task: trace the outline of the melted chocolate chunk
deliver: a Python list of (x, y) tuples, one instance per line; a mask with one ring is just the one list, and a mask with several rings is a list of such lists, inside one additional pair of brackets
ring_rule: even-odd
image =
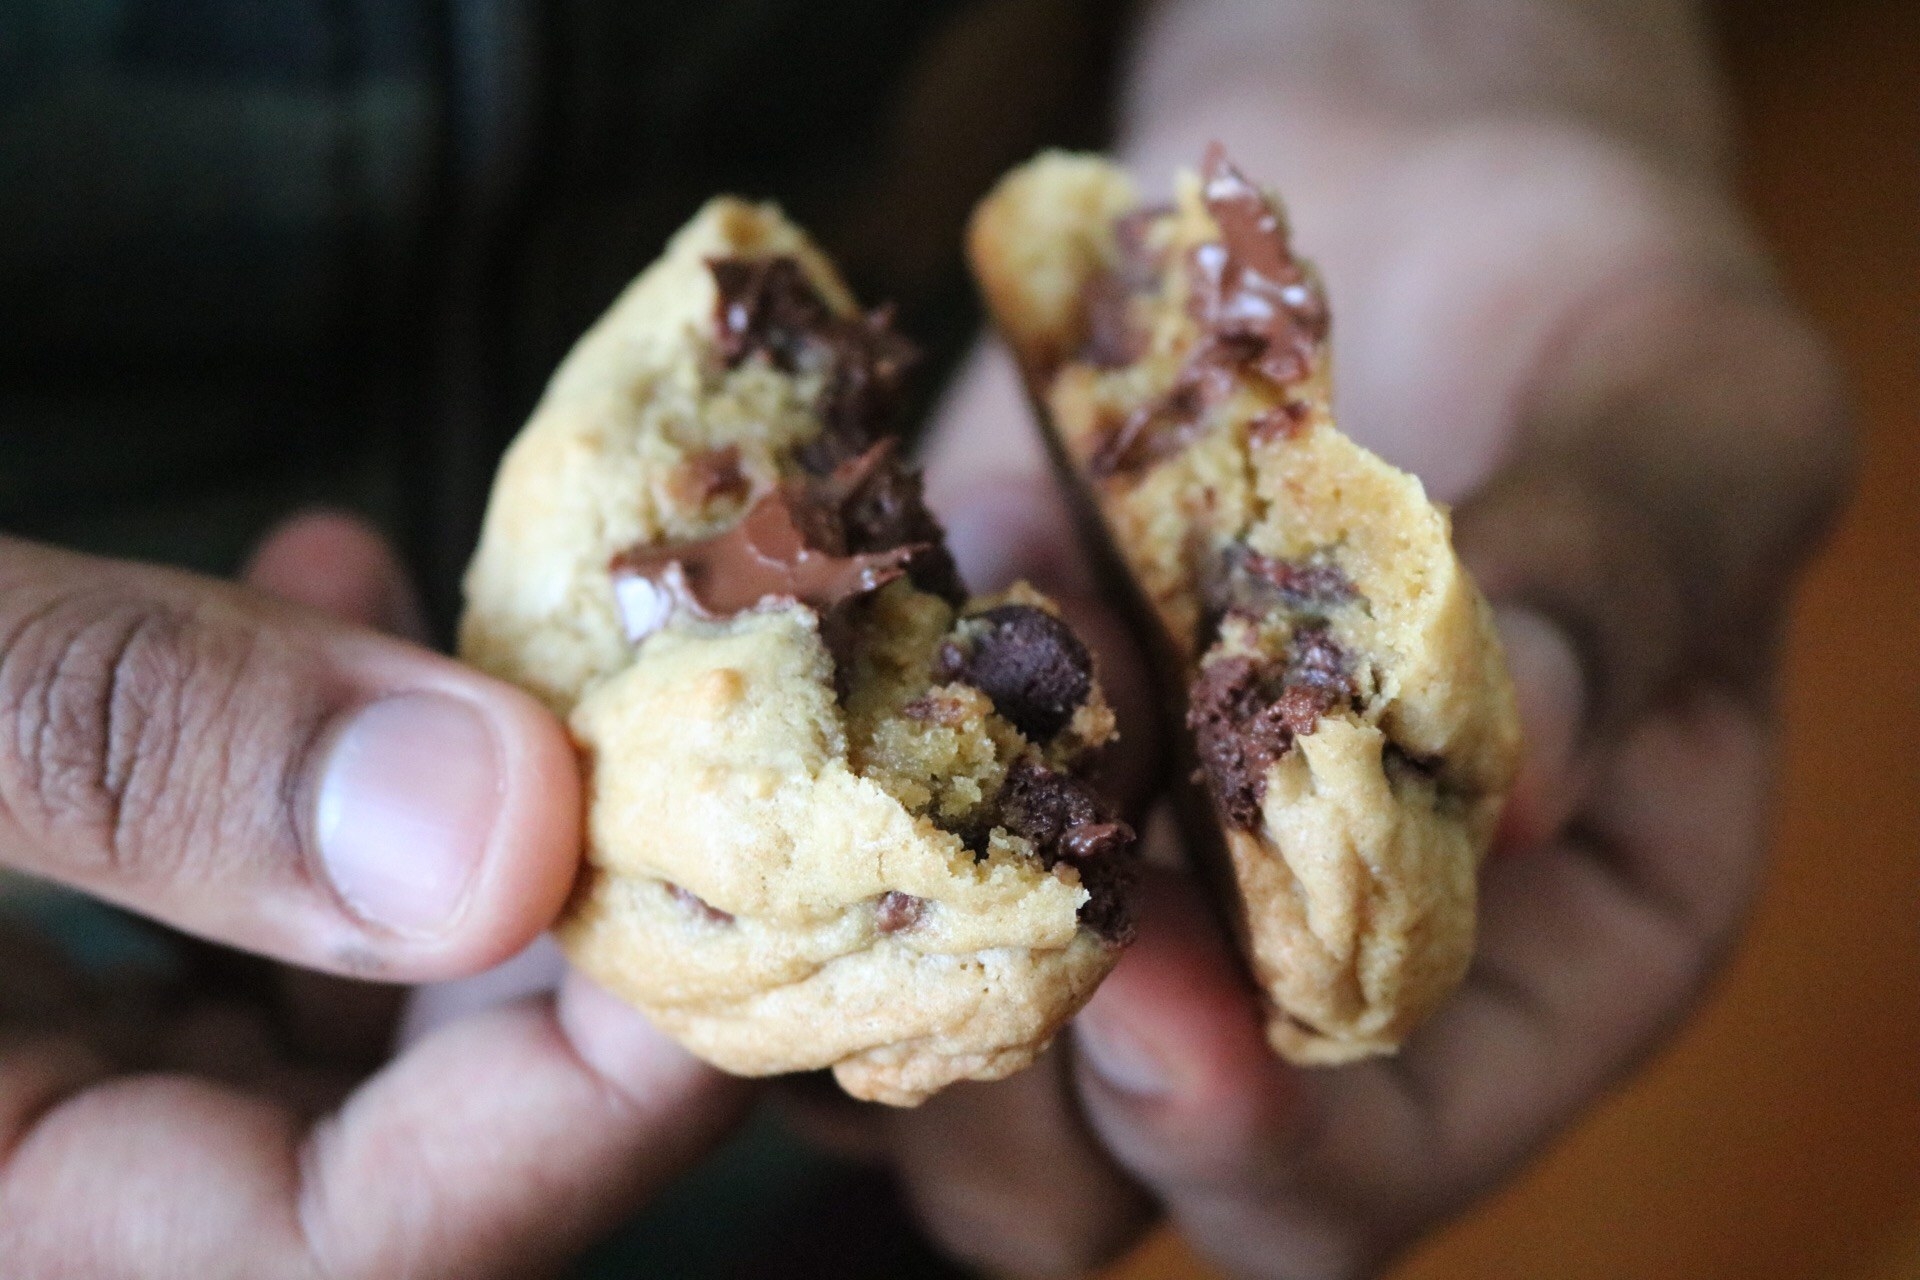
[(1323, 625), (1297, 628), (1287, 664), (1280, 672), (1247, 656), (1221, 659), (1205, 666), (1190, 688), (1187, 723), (1194, 736), (1201, 772), (1223, 817), (1236, 827), (1257, 828), (1269, 768), (1290, 750), (1296, 737), (1313, 731), (1321, 717), (1354, 696), (1344, 653)]
[(943, 531), (922, 502), (919, 476), (899, 461), (891, 438), (836, 467), (830, 474), (791, 481), (759, 499), (735, 526), (713, 537), (688, 543), (636, 547), (617, 555), (609, 566), (628, 639), (638, 642), (680, 609), (702, 618), (727, 618), (771, 599), (790, 599), (811, 607), (829, 624), (837, 608), (906, 573), (922, 588), (959, 603), (965, 592), (943, 540)]
[(765, 356), (776, 368), (789, 373), (801, 371), (817, 353), (818, 336), (838, 321), (813, 285), (799, 262), (790, 256), (757, 259), (729, 258), (711, 260), (708, 264), (717, 288), (716, 321), (721, 354), (730, 369), (757, 355)]
[(634, 548), (617, 556), (610, 566), (616, 598), (628, 638), (636, 643), (661, 626), (678, 610), (709, 619), (731, 617), (772, 600), (793, 600), (824, 616), (847, 601), (866, 594), (902, 575), (913, 550), (901, 548), (875, 554), (845, 555), (811, 541), (802, 523), (807, 509), (784, 487), (762, 498), (736, 526), (712, 538), (679, 545)]
[(1146, 336), (1133, 316), (1134, 292), (1115, 273), (1101, 272), (1090, 278), (1082, 292), (1082, 311), (1086, 331), (1078, 356), (1081, 361), (1103, 370), (1123, 369), (1138, 361), (1146, 352)]
[(946, 548), (944, 529), (925, 505), (922, 476), (889, 455), (885, 464), (875, 469), (862, 485), (851, 493), (842, 509), (848, 550), (858, 553), (872, 553), (909, 545), (917, 548), (908, 563), (908, 574), (918, 588), (958, 606), (966, 601), (966, 591), (953, 558)]
[(862, 451), (895, 419), (903, 403), (908, 376), (920, 359), (919, 349), (893, 329), (893, 311), (889, 306), (856, 321), (843, 322), (822, 338), (830, 345), (832, 371), (818, 407), (825, 426), (822, 435), (795, 453), (802, 464), (820, 474)]
[(1297, 437), (1307, 424), (1310, 410), (1307, 404), (1296, 401), (1289, 401), (1255, 417), (1249, 424), (1249, 437), (1255, 442), (1264, 443)]
[(1156, 291), (1165, 255), (1148, 242), (1153, 223), (1174, 213), (1172, 205), (1143, 206), (1116, 219), (1113, 228), (1116, 253), (1114, 264), (1089, 276), (1082, 290), (1084, 334), (1078, 358), (1102, 369), (1125, 368), (1144, 356), (1148, 336), (1134, 316), (1134, 299)]
[(1237, 542), (1222, 551), (1204, 590), (1210, 612), (1216, 619), (1233, 613), (1258, 619), (1275, 609), (1315, 612), (1328, 610), (1359, 599), (1353, 583), (1337, 565), (1326, 563), (1298, 563), (1267, 557)]
[(1027, 756), (1012, 763), (998, 799), (1000, 826), (1029, 840), (1047, 868), (1063, 860), (1072, 862), (1090, 899), (1080, 909), (1079, 922), (1112, 943), (1124, 942), (1132, 929), (1126, 895), (1134, 877), (1133, 859), (1123, 856), (1133, 847), (1135, 834), (1127, 824), (1113, 820), (1099, 798), (1082, 783)]
[[(1158, 401), (1141, 407), (1119, 424), (1088, 466), (1096, 477), (1136, 471), (1175, 454), (1201, 432), (1206, 411), (1227, 397), (1249, 375), (1283, 386), (1309, 374), (1313, 356), (1329, 327), (1323, 296), (1290, 251), (1284, 227), (1268, 199), (1229, 162), (1218, 142), (1209, 147), (1203, 166), (1203, 201), (1220, 230), (1220, 239), (1197, 245), (1187, 257), (1187, 308), (1202, 333), (1171, 387)], [(1099, 312), (1113, 286), (1104, 283), (1088, 300), (1089, 338), (1100, 337), (1100, 347), (1085, 358), (1101, 367), (1116, 367), (1093, 356), (1120, 357), (1128, 348), (1112, 337), (1113, 316)], [(1263, 438), (1296, 431), (1303, 420), (1290, 405), (1261, 415), (1252, 426)]]
[(994, 703), (996, 710), (1032, 742), (1046, 743), (1063, 730), (1092, 691), (1092, 658), (1085, 646), (1065, 624), (1044, 610), (1028, 605), (1002, 605), (969, 620), (981, 627), (971, 642), (970, 651), (948, 641), (936, 658), (937, 673), (946, 681), (960, 680), (984, 691)]
[(877, 901), (875, 927), (882, 935), (890, 935), (913, 927), (920, 921), (927, 907), (924, 899), (897, 891), (888, 891)]
[(732, 924), (735, 918), (732, 914), (711, 905), (690, 891), (676, 884), (668, 884), (667, 889), (670, 896), (681, 906), (694, 913), (704, 921), (714, 924)]
[(1178, 453), (1203, 432), (1202, 416), (1208, 402), (1199, 384), (1180, 382), (1162, 398), (1136, 409), (1112, 429), (1087, 463), (1089, 473), (1097, 479), (1137, 471)]
[(760, 259), (728, 258), (709, 261), (717, 289), (716, 326), (721, 355), (730, 369), (758, 355), (786, 373), (826, 369), (827, 379), (816, 408), (825, 425), (822, 434), (795, 453), (802, 466), (821, 476), (865, 452), (900, 408), (908, 374), (920, 359), (916, 346), (893, 330), (893, 312), (886, 307), (864, 316), (848, 317), (835, 314), (795, 258), (783, 256)]

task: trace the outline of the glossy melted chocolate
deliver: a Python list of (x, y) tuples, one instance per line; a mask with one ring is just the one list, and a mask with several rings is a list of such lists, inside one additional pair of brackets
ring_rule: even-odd
[[(1202, 429), (1204, 414), (1250, 375), (1283, 386), (1309, 374), (1314, 351), (1329, 331), (1323, 297), (1289, 249), (1285, 228), (1265, 195), (1231, 164), (1218, 142), (1208, 148), (1203, 167), (1202, 197), (1221, 237), (1194, 247), (1187, 258), (1188, 311), (1202, 332), (1168, 394), (1130, 414), (1088, 464), (1096, 477), (1135, 471), (1178, 451)], [(1112, 331), (1114, 277), (1103, 276), (1089, 283), (1088, 304), (1100, 322), (1094, 329), (1099, 348), (1088, 353), (1091, 362), (1105, 366), (1132, 348)], [(1291, 417), (1261, 427), (1265, 434), (1298, 428)]]
[(761, 497), (735, 526), (709, 538), (686, 543), (632, 548), (615, 557), (610, 567), (626, 633), (635, 643), (663, 625), (679, 609), (704, 619), (726, 618), (771, 602), (797, 602), (822, 615), (901, 576), (924, 545), (909, 544), (876, 551), (850, 552), (841, 509), (890, 458), (893, 442), (886, 441), (839, 467), (827, 477), (786, 483)]

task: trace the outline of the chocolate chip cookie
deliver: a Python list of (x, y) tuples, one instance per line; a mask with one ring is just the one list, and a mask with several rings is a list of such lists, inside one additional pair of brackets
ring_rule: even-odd
[(1123, 571), (1158, 642), (1165, 684), (1179, 692), (1197, 844), (1222, 852), (1244, 947), (1270, 1004), (1269, 1039), (1295, 1063), (1335, 1063), (1392, 1051), (1464, 976), (1473, 948), (1476, 875), (1516, 768), (1519, 737), (1511, 687), (1487, 606), (1452, 552), (1448, 517), (1418, 483), (1340, 434), (1330, 417), (1326, 298), (1311, 267), (1293, 254), (1281, 205), (1246, 179), (1216, 146), (1169, 206), (1144, 205), (1124, 173), (1098, 158), (1049, 154), (1010, 175), (976, 212), (969, 239), (975, 273), (1047, 423), (1055, 456), (1084, 503), (1105, 555)]
[(885, 432), (916, 354), (883, 312), (862, 313), (829, 262), (772, 207), (713, 201), (579, 343), (502, 464), (467, 587), (459, 651), (470, 662), (530, 689), (567, 720), (587, 765), (589, 792), (587, 863), (558, 937), (574, 962), (703, 1057), (734, 1073), (757, 1075), (830, 1067), (853, 1096), (909, 1106), (954, 1080), (999, 1078), (1031, 1062), (1113, 965), (1129, 933), (1125, 895), (1132, 835), (1090, 786), (1088, 771), (1115, 729), (1090, 653), (1046, 599), (1022, 584), (991, 598), (969, 598), (912, 471)]

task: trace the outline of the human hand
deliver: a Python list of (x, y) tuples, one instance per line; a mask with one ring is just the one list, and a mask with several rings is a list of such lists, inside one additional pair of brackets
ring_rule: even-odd
[(452, 1021), (360, 1080), (385, 1055), (396, 1001), (319, 972), (401, 984), (473, 973), (519, 951), (557, 915), (578, 866), (580, 785), (565, 731), (526, 695), (381, 631), (418, 634), (409, 589), (396, 561), (376, 537), (350, 520), (323, 516), (294, 520), (261, 548), (247, 574), (252, 590), (0, 538), (0, 866), (79, 889), (204, 938), (287, 963), (263, 984), (264, 1008), (196, 995), (153, 1016), (76, 1018), (71, 1010), (0, 998), (0, 1255), (17, 1276), (523, 1276), (553, 1270), (706, 1150), (740, 1111), (743, 1087), (696, 1062), (620, 1003), (576, 977), (551, 994)]
[[(1519, 691), (1529, 750), (1498, 849), (1483, 873), (1480, 950), (1465, 986), (1394, 1059), (1329, 1071), (1294, 1071), (1267, 1053), (1254, 992), (1194, 887), (1177, 872), (1150, 876), (1138, 942), (1081, 1015), (1050, 1069), (992, 1086), (952, 1090), (916, 1112), (870, 1120), (929, 1226), (955, 1252), (1009, 1275), (1069, 1274), (1111, 1257), (1163, 1209), (1197, 1248), (1235, 1274), (1268, 1277), (1363, 1275), (1509, 1173), (1658, 1041), (1693, 1000), (1733, 937), (1762, 861), (1773, 647), (1792, 572), (1839, 493), (1846, 447), (1829, 363), (1719, 207), (1700, 190), (1591, 132), (1482, 125), (1375, 139), (1369, 182), (1391, 194), (1365, 237), (1340, 229), (1329, 267), (1345, 427), (1455, 498), (1458, 545), (1497, 608)], [(936, 506), (951, 514), (964, 567), (985, 579), (1020, 572), (1059, 592), (1087, 579), (1060, 555), (1071, 538), (1036, 451), (1014, 435), (1026, 413), (1005, 363), (989, 356), (960, 384), (930, 458)], [(1255, 140), (1228, 139), (1251, 173), (1272, 172)]]

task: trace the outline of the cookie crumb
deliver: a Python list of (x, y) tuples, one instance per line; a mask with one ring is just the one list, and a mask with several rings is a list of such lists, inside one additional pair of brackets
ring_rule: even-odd
[(745, 691), (745, 681), (741, 672), (732, 668), (720, 667), (701, 674), (694, 683), (691, 692), (703, 710), (711, 717), (722, 716), (737, 703)]

